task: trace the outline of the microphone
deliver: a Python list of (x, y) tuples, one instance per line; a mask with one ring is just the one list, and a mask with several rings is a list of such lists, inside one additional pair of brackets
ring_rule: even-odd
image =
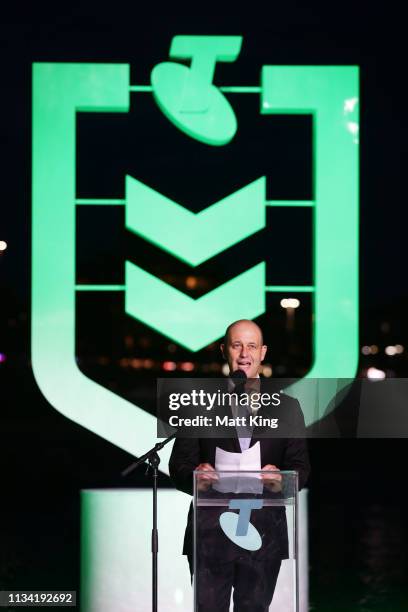
[(236, 370), (230, 374), (230, 378), (237, 382), (241, 381), (242, 382), (246, 380), (247, 379), (247, 375), (246, 374), (243, 370), (238, 369)]
[(246, 374), (243, 370), (237, 369), (230, 374), (230, 377), (234, 385), (235, 392), (239, 394), (240, 395), (242, 394), (245, 388), (245, 383), (247, 379), (247, 375)]

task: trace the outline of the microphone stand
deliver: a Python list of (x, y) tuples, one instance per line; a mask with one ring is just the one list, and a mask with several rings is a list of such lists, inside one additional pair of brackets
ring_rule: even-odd
[(155, 444), (155, 446), (143, 455), (135, 462), (122, 471), (121, 476), (126, 477), (141, 464), (147, 462), (148, 466), (146, 472), (147, 475), (150, 467), (153, 475), (153, 523), (151, 541), (152, 563), (152, 612), (158, 612), (158, 538), (157, 515), (157, 492), (158, 470), (160, 459), (158, 452), (169, 442), (177, 436), (177, 431), (162, 442)]

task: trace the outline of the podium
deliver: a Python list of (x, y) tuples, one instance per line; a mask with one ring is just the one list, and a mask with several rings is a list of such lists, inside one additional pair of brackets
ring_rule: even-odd
[(253, 612), (278, 611), (299, 612), (298, 563), (298, 478), (296, 471), (220, 471), (212, 473), (212, 479), (208, 480), (209, 472), (194, 471), (194, 517), (193, 530), (194, 612), (226, 612), (235, 610), (247, 610)]

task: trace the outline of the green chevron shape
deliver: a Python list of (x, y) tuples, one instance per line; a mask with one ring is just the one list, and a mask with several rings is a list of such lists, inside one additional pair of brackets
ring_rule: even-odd
[(193, 299), (132, 263), (127, 261), (125, 267), (126, 282), (125, 303), (126, 313), (195, 353), (222, 336), (230, 322), (243, 318), (252, 319), (263, 314), (265, 310), (265, 262), (260, 263), (220, 286), (198, 299)]
[(197, 266), (207, 260), (265, 227), (265, 177), (261, 177), (196, 214), (136, 179), (126, 175), (126, 228), (192, 266)]

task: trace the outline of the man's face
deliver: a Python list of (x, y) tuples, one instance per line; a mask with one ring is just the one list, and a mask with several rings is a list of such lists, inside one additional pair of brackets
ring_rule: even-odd
[(258, 376), (260, 365), (265, 356), (267, 350), (267, 346), (262, 344), (262, 337), (259, 329), (253, 322), (240, 322), (233, 326), (229, 332), (227, 341), (225, 345), (221, 345), (222, 352), (228, 363), (231, 372), (238, 370), (243, 370), (248, 378), (255, 378)]

